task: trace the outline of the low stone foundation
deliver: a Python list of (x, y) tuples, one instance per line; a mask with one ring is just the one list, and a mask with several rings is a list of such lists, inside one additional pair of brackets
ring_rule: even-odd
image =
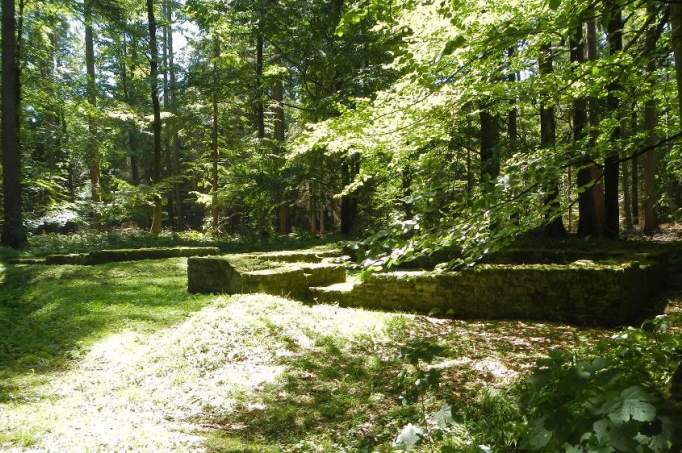
[(241, 263), (254, 264), (244, 256), (224, 256), (222, 257), (197, 257), (188, 259), (188, 291), (192, 293), (221, 293), (232, 294), (260, 292), (275, 295), (287, 296), (303, 300), (310, 299), (311, 295), (309, 288), (315, 286), (324, 286), (346, 281), (346, 269), (342, 266), (329, 263), (306, 263), (298, 264), (275, 262), (267, 262), (270, 268), (260, 269), (247, 269), (240, 267)]
[(61, 255), (50, 255), (46, 256), (44, 262), (49, 265), (93, 265), (114, 262), (183, 257), (218, 255), (221, 249), (215, 247), (172, 247), (170, 248), (149, 248), (133, 249), (99, 250), (88, 253)]
[(612, 326), (636, 323), (647, 317), (662, 311), (662, 307), (653, 302), (655, 296), (664, 287), (667, 270), (666, 255), (642, 255), (636, 260), (617, 263), (594, 263), (590, 261), (579, 261), (569, 264), (480, 265), (464, 271), (439, 273), (426, 271), (407, 271), (371, 274), (364, 281), (350, 284), (311, 288), (314, 297), (318, 302), (387, 310), (400, 310), (471, 319), (526, 319)]

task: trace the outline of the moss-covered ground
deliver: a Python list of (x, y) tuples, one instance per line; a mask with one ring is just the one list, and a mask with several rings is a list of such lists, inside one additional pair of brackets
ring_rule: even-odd
[[(262, 295), (225, 297), (188, 295), (186, 291), (186, 259), (118, 263), (94, 266), (1, 265), (0, 277), (0, 450), (101, 451), (361, 451), (370, 447), (386, 452), (402, 426), (418, 417), (419, 407), (401, 405), (401, 376), (410, 366), (398, 358), (400, 349), (416, 344), (436, 344), (441, 352), (432, 365), (444, 370), (442, 385), (422, 402), (432, 410), (448, 402), (461, 419), (461, 449), (483, 442), (491, 429), (508, 419), (499, 403), (507, 384), (553, 347), (592, 341), (611, 332), (558, 325), (516, 322), (467, 322), (326, 306), (308, 306), (292, 300)], [(499, 400), (494, 405), (485, 402), (493, 396)]]

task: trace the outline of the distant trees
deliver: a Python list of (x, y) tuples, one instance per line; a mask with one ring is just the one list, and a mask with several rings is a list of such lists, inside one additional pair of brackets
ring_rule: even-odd
[[(500, 1), (483, 8), (479, 2), (446, 3), (441, 8), (427, 2), (324, 0), (206, 2), (187, 0), (181, 12), (176, 1), (84, 0), (80, 3), (56, 2), (57, 8), (31, 1), (24, 35), (34, 44), (21, 56), (25, 84), (23, 121), (2, 123), (10, 131), (3, 136), (5, 229), (16, 223), (17, 201), (23, 201), (31, 223), (53, 209), (74, 209), (92, 225), (108, 228), (133, 223), (157, 233), (163, 228), (202, 228), (224, 232), (289, 233), (293, 231), (356, 233), (375, 232), (415, 251), (448, 246), (456, 240), (486, 250), (485, 241), (507, 241), (530, 230), (560, 237), (568, 230), (582, 237), (619, 237), (622, 222), (652, 234), (661, 220), (679, 220), (679, 125), (674, 124), (677, 71), (672, 55), (680, 55), (679, 5), (650, 2), (523, 2)], [(180, 54), (174, 41), (183, 21), (192, 21), (201, 31)], [(25, 145), (13, 164), (13, 129)], [(68, 26), (82, 19), (84, 34)], [(25, 180), (23, 195), (11, 188)], [(215, 39), (222, 53), (215, 59)], [(2, 79), (13, 77), (9, 66)], [(3, 83), (3, 94), (14, 84)]]

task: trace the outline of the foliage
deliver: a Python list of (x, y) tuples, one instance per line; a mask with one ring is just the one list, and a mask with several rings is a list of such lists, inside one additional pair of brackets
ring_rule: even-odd
[(679, 427), (682, 422), (682, 413), (667, 400), (665, 390), (675, 369), (679, 364), (679, 352), (682, 345), (679, 329), (668, 317), (660, 316), (640, 329), (628, 328), (608, 340), (604, 340), (584, 353), (555, 350), (549, 356), (538, 363), (538, 367), (522, 387), (522, 403), (529, 421), (529, 428), (524, 437), (524, 446), (533, 451), (603, 451), (652, 452), (673, 451), (680, 446)]

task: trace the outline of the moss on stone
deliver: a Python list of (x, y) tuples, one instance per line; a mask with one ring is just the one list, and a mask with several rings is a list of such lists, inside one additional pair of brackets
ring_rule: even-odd
[(172, 248), (151, 248), (131, 249), (103, 250), (95, 251), (85, 254), (53, 255), (48, 255), (45, 259), (45, 264), (62, 264), (91, 265), (102, 264), (112, 262), (130, 261), (150, 259), (159, 259), (179, 257), (186, 257), (216, 255), (220, 253), (219, 247), (174, 247)]
[[(310, 298), (309, 286), (324, 286), (345, 281), (346, 273), (344, 266), (322, 263), (313, 263), (303, 264), (268, 262), (270, 261), (255, 262), (242, 255), (229, 255), (221, 257), (212, 257), (190, 258), (188, 262), (188, 290), (193, 293), (224, 293), (231, 294), (260, 292), (275, 295), (282, 295), (305, 300)], [(262, 269), (261, 265), (270, 265)]]
[(540, 320), (612, 326), (635, 323), (663, 309), (652, 300), (665, 284), (667, 262), (664, 254), (641, 255), (639, 260), (593, 263), (584, 260), (566, 264), (524, 264), (520, 265), (488, 264), (458, 272), (407, 271), (371, 274), (360, 284), (337, 291), (312, 288), (313, 296), (321, 301), (386, 310), (399, 310), (435, 314), (472, 319), (517, 319)]

